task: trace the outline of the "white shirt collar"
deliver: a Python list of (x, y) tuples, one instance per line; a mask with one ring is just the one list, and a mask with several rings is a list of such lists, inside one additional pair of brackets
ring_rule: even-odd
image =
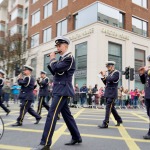
[(63, 57), (69, 53), (67, 50), (63, 55), (59, 55), (62, 57)]

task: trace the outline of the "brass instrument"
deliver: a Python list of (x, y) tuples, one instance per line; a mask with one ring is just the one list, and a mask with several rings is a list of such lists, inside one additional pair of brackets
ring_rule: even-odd
[[(55, 54), (58, 54), (62, 52), (63, 51), (54, 51)], [(51, 53), (47, 55), (47, 57), (51, 57), (50, 56)]]

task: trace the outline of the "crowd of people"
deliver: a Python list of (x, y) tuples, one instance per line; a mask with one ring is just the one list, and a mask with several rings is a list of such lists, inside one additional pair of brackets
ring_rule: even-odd
[[(96, 83), (94, 87), (91, 86), (87, 87), (85, 83), (80, 89), (77, 83), (74, 88), (75, 92), (75, 95), (72, 101), (73, 104), (76, 105), (78, 104), (82, 106), (88, 105), (90, 108), (93, 105), (99, 106), (99, 108), (104, 108), (105, 106), (105, 98), (104, 96), (105, 88), (103, 87), (98, 88), (98, 86)], [(115, 107), (120, 109), (137, 108), (144, 108), (145, 110), (144, 95), (145, 95), (144, 90), (140, 90), (137, 88), (136, 87), (133, 91), (132, 88), (129, 92), (129, 90), (124, 88), (122, 86), (118, 88), (118, 99), (115, 100), (116, 105), (115, 106)]]
[[(81, 88), (80, 88), (77, 83), (74, 87), (75, 96), (71, 99), (71, 104), (73, 104), (73, 106), (82, 106), (80, 107), (88, 106), (92, 108), (92, 106), (98, 106), (98, 108), (104, 108), (105, 106), (105, 98), (104, 96), (105, 88), (103, 87), (98, 88), (98, 86), (96, 83), (94, 87), (91, 86), (87, 87), (85, 83)], [(118, 99), (116, 99), (115, 103), (116, 103), (115, 107), (120, 109), (137, 108), (145, 108), (144, 98), (145, 92), (144, 94), (144, 90), (140, 90), (136, 88), (133, 90), (129, 90), (122, 87), (118, 88)], [(6, 106), (9, 107), (9, 101), (11, 101), (18, 104), (20, 101), (18, 98), (20, 92), (20, 88), (22, 88), (16, 83), (15, 83), (11, 85), (11, 81), (10, 83), (9, 79), (6, 79), (3, 89), (3, 101), (4, 101)], [(49, 94), (45, 99), (46, 103), (50, 103), (50, 101), (52, 97), (52, 91), (53, 83), (51, 82), (49, 82)], [(33, 94), (34, 92), (34, 100), (32, 103), (32, 107), (34, 103), (34, 102), (38, 100), (38, 93), (39, 91), (38, 86), (34, 89)]]

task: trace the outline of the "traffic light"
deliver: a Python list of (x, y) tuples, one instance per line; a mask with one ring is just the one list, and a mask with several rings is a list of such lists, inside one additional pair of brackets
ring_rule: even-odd
[(134, 68), (130, 68), (130, 80), (133, 81), (134, 79)]
[(17, 66), (16, 65), (15, 72), (15, 76), (18, 76), (20, 73), (20, 68)]
[(130, 69), (131, 68), (127, 67), (125, 69), (125, 79), (129, 79), (130, 75)]

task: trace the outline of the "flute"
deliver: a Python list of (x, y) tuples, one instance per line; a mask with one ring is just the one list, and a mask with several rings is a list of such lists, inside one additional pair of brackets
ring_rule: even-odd
[[(58, 54), (62, 52), (63, 51), (54, 51), (55, 54)], [(50, 56), (51, 53), (47, 55), (47, 57), (51, 57)]]

